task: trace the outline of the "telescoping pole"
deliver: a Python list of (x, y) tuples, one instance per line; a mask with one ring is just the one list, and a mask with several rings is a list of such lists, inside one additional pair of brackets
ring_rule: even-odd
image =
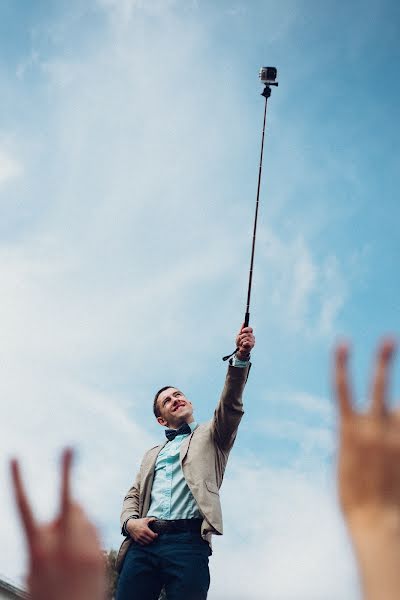
[[(250, 264), (248, 285), (246, 307), (244, 322), (244, 327), (249, 326), (250, 314), (250, 305), (252, 285), (255, 249), (258, 215), (262, 170), (264, 146), (265, 129), (266, 125), (267, 102), (271, 94), (271, 86), (278, 86), (278, 82), (276, 81), (277, 73), (277, 69), (274, 67), (262, 67), (259, 72), (259, 76), (264, 85), (264, 89), (261, 95), (265, 98), (261, 146), (259, 168), (256, 201), (254, 222), (251, 255)], [(224, 361), (228, 360), (237, 351), (237, 347), (231, 354), (223, 357)]]

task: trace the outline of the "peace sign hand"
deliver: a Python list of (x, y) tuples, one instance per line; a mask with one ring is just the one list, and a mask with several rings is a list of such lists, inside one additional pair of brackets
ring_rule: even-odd
[(377, 355), (369, 409), (362, 413), (355, 410), (352, 400), (347, 370), (348, 349), (344, 345), (337, 347), (335, 361), (335, 384), (340, 426), (338, 482), (341, 505), (353, 543), (366, 600), (398, 600), (400, 585), (400, 411), (390, 409), (387, 402), (388, 374), (394, 350), (394, 341), (386, 340), (380, 345)]
[(339, 485), (340, 498), (343, 511), (350, 521), (359, 519), (379, 518), (382, 513), (397, 513), (400, 520), (400, 410), (391, 410), (387, 404), (388, 373), (394, 350), (394, 342), (386, 339), (381, 345), (377, 354), (374, 377), (371, 388), (371, 400), (369, 409), (363, 413), (357, 412), (353, 405), (347, 371), (348, 348), (344, 345), (337, 347), (335, 362), (335, 384), (340, 420)]
[(11, 473), (16, 501), (27, 540), (30, 568), (28, 579), (32, 600), (103, 600), (105, 596), (105, 566), (96, 529), (87, 518), (81, 507), (70, 498), (70, 474), (72, 458), (72, 450), (64, 450), (62, 457), (62, 475), (60, 513), (53, 522), (39, 525), (35, 520), (21, 480), (20, 469), (17, 460), (11, 461)]

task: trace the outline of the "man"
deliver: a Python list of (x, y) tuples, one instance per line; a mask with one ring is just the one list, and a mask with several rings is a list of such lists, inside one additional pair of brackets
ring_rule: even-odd
[(242, 327), (236, 339), (237, 350), (231, 359), (220, 401), (210, 422), (199, 425), (194, 421), (192, 404), (180, 390), (168, 385), (157, 392), (154, 401), (154, 413), (159, 424), (166, 428), (166, 442), (149, 450), (145, 455), (135, 482), (125, 497), (121, 517), (122, 532), (126, 537), (119, 551), (117, 567), (121, 569), (116, 600), (157, 600), (163, 585), (169, 600), (206, 600), (210, 581), (208, 559), (211, 552), (211, 534), (222, 535), (223, 531), (219, 492), (230, 451), (235, 440), (239, 424), (243, 414), (242, 395), (250, 366), (250, 353), (255, 344), (252, 327)]

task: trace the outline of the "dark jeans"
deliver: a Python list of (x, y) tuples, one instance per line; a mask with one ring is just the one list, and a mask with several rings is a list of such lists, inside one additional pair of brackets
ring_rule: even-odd
[(161, 589), (165, 586), (168, 600), (206, 600), (210, 581), (208, 562), (211, 553), (208, 543), (202, 539), (199, 533), (189, 532), (162, 534), (151, 544), (143, 546), (133, 542), (128, 550), (119, 579), (116, 600), (158, 600)]

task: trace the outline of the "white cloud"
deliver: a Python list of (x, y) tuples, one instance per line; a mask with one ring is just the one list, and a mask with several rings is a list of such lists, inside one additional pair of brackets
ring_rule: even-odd
[(39, 54), (37, 51), (33, 50), (29, 56), (19, 63), (16, 69), (16, 75), (18, 79), (23, 79), (26, 73), (38, 64), (39, 60)]
[(317, 255), (316, 249), (300, 234), (293, 239), (286, 239), (270, 230), (260, 235), (260, 264), (257, 269), (268, 274), (267, 280), (268, 286), (264, 284), (263, 294), (272, 300), (274, 319), (279, 319), (281, 325), (288, 331), (314, 337), (324, 337), (332, 335), (339, 314), (345, 302), (347, 289), (344, 273), (335, 255), (331, 254), (321, 257)]
[(312, 452), (319, 450), (329, 454), (333, 452), (334, 448), (334, 442), (332, 430), (330, 428), (321, 426), (313, 426), (301, 424), (294, 419), (273, 419), (269, 418), (268, 421), (259, 423), (258, 429), (264, 433), (269, 440), (276, 438), (283, 440), (291, 440), (298, 443), (303, 451)]
[(215, 541), (214, 555), (211, 559), (212, 575), (212, 586), (209, 596), (211, 600), (258, 600), (269, 598), (276, 600), (336, 600), (340, 598), (355, 600), (360, 598), (354, 561), (335, 501), (335, 496), (330, 473), (312, 479), (298, 470), (265, 468), (255, 457), (254, 462), (231, 465), (222, 492), (224, 508), (225, 535)]
[(333, 409), (331, 401), (329, 399), (321, 397), (305, 392), (300, 391), (296, 392), (291, 391), (289, 394), (285, 394), (286, 401), (291, 404), (304, 411), (326, 421), (331, 421), (332, 419)]
[(177, 0), (154, 0), (150, 2), (147, 0), (97, 0), (100, 7), (101, 7), (110, 12), (113, 16), (117, 15), (119, 20), (119, 25), (123, 24), (126, 25), (135, 13), (139, 11), (146, 14), (158, 15), (167, 13), (169, 8), (177, 4)]
[(22, 166), (16, 159), (11, 156), (5, 151), (0, 148), (0, 185), (11, 179), (14, 179), (22, 174)]

